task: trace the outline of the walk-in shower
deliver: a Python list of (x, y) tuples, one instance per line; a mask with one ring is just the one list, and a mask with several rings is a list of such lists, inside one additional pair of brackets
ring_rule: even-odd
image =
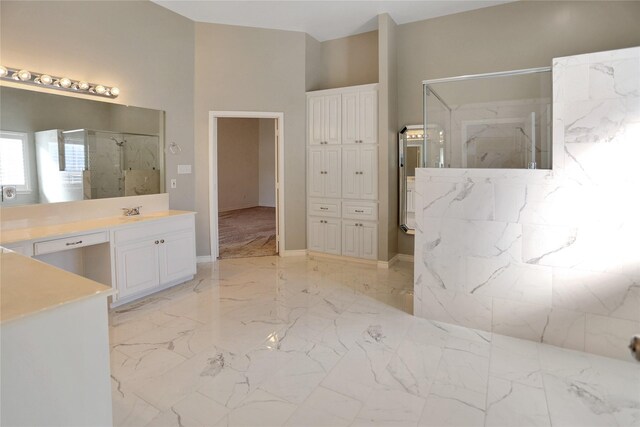
[(61, 162), (60, 169), (71, 185), (75, 184), (82, 193), (82, 199), (106, 198), (132, 195), (155, 194), (161, 192), (160, 166), (161, 162), (159, 140), (158, 135), (139, 134), (82, 129), (61, 132)]
[(550, 67), (528, 69), (435, 79), (423, 81), (423, 120), (427, 128), (441, 128), (436, 138), (429, 137), (435, 133), (424, 133), (422, 163), (424, 167), (467, 168), (489, 168), (493, 169), (514, 168), (551, 169), (551, 98), (552, 84)]

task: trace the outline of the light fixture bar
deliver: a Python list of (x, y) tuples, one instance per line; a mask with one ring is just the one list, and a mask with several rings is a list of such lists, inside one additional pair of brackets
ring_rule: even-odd
[(15, 82), (66, 91), (104, 97), (114, 99), (120, 94), (120, 90), (114, 86), (109, 86), (71, 79), (66, 77), (58, 77), (43, 73), (33, 72), (23, 69), (0, 66), (0, 80)]

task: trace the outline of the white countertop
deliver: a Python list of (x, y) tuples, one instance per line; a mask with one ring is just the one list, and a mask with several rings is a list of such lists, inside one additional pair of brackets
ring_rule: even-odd
[(79, 233), (128, 225), (182, 215), (192, 215), (196, 212), (173, 210), (167, 210), (142, 215), (130, 216), (119, 216), (84, 220), (61, 224), (20, 228), (0, 231), (0, 245), (13, 243), (27, 241), (51, 238)]
[(16, 253), (0, 247), (0, 324), (21, 318), (99, 295), (106, 297), (113, 294), (114, 290), (110, 287), (31, 258)]

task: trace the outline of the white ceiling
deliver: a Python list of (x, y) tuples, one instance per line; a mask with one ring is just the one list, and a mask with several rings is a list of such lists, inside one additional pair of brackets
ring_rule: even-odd
[(399, 24), (427, 19), (510, 2), (505, 0), (491, 1), (480, 0), (408, 1), (371, 1), (367, 0), (349, 1), (324, 1), (310, 0), (284, 1), (262, 0), (245, 1), (205, 0), (151, 0), (156, 3), (188, 18), (194, 21), (306, 32), (318, 40), (323, 41), (361, 33), (377, 29), (377, 14), (387, 13)]

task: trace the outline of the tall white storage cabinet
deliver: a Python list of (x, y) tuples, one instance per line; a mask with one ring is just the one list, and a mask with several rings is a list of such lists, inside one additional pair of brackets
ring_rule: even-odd
[(308, 160), (307, 165), (308, 229), (307, 233), (308, 249), (312, 251), (373, 260), (377, 260), (378, 194), (378, 103), (377, 84), (350, 87), (311, 92), (307, 93)]

